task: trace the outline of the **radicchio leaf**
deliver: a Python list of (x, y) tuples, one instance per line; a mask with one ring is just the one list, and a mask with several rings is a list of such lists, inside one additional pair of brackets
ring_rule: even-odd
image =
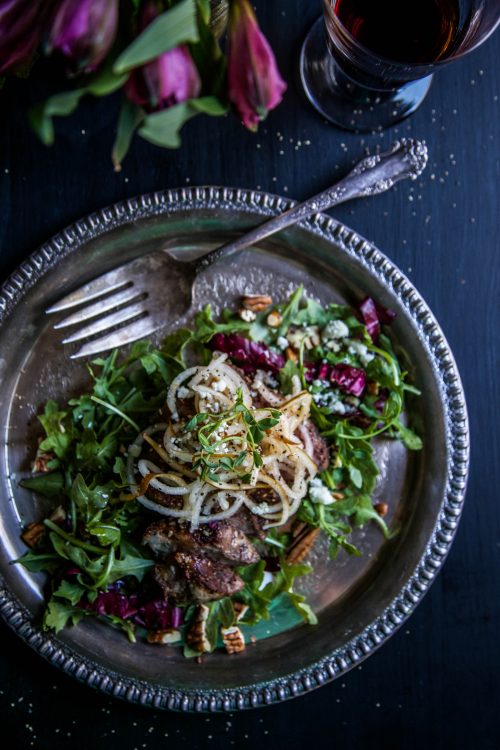
[(280, 369), (284, 367), (285, 361), (283, 356), (271, 351), (268, 347), (261, 343), (255, 342), (236, 334), (224, 334), (220, 333), (213, 336), (208, 345), (210, 349), (220, 351), (228, 354), (232, 361), (243, 369), (245, 373), (253, 373), (258, 369), (278, 373)]
[(368, 333), (376, 344), (381, 331), (381, 324), (385, 324), (390, 325), (396, 316), (395, 311), (384, 307), (375, 302), (371, 297), (367, 297), (359, 304), (359, 309)]

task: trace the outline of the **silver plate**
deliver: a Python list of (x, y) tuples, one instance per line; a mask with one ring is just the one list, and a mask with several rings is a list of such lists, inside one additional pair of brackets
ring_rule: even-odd
[[(307, 692), (351, 669), (384, 642), (409, 616), (434, 579), (450, 548), (462, 509), (468, 469), (468, 426), (464, 395), (453, 356), (430, 310), (410, 282), (377, 248), (328, 216), (319, 214), (218, 269), (213, 269), (199, 299), (229, 306), (241, 292), (271, 292), (276, 300), (300, 283), (321, 301), (358, 301), (367, 293), (399, 313), (392, 330), (399, 352), (423, 394), (412, 415), (424, 439), (424, 450), (408, 457), (398, 444), (380, 443), (378, 450), (383, 473), (376, 493), (390, 505), (391, 521), (401, 523), (401, 533), (388, 543), (371, 527), (356, 537), (364, 552), (361, 558), (341, 557), (331, 564), (316, 554), (317, 570), (306, 585), (320, 619), (317, 627), (297, 626), (258, 641), (237, 657), (214, 653), (201, 664), (183, 658), (177, 649), (127, 644), (122, 635), (90, 619), (55, 636), (40, 629), (43, 577), (8, 563), (25, 552), (20, 537), (21, 524), (38, 519), (45, 510), (38, 499), (19, 487), (19, 478), (29, 470), (38, 410), (47, 397), (63, 398), (77, 391), (82, 381), (82, 364), (71, 363), (43, 311), (63, 294), (124, 261), (168, 245), (184, 252), (207, 250), (254, 225), (259, 217), (273, 215), (290, 207), (293, 202), (270, 194), (210, 187), (153, 193), (100, 211), (64, 230), (24, 262), (0, 291), (0, 417), (3, 427), (0, 466), (0, 609), (6, 621), (31, 646), (52, 663), (90, 686), (133, 702), (177, 710), (228, 711), (275, 703)], [(175, 294), (166, 281), (165, 294)], [(180, 322), (169, 320), (166, 331)]]

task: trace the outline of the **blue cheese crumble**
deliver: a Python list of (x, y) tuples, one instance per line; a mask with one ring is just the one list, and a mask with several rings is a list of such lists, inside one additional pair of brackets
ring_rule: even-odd
[(312, 502), (318, 503), (324, 505), (329, 505), (335, 502), (335, 501), (330, 491), (318, 476), (309, 481), (308, 495)]

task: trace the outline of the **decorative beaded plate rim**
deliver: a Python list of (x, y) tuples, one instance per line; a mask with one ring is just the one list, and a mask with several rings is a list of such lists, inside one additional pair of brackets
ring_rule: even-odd
[[(32, 622), (29, 612), (0, 579), (0, 612), (10, 627), (36, 651), (51, 663), (82, 682), (105, 693), (142, 705), (181, 711), (233, 711), (277, 703), (306, 693), (340, 676), (376, 650), (404, 623), (429, 588), (444, 562), (453, 540), (462, 510), (468, 474), (469, 442), (467, 410), (462, 385), (452, 353), (431, 311), (408, 279), (378, 248), (344, 225), (324, 214), (315, 214), (300, 226), (333, 242), (347, 254), (355, 257), (398, 301), (412, 320), (440, 381), (441, 392), (446, 418), (447, 480), (439, 515), (423, 555), (407, 582), (385, 610), (358, 635), (320, 660), (286, 676), (239, 688), (220, 690), (191, 690), (162, 687), (140, 680), (123, 676), (79, 655), (52, 635), (44, 632)], [(184, 210), (228, 209), (270, 217), (295, 205), (292, 200), (264, 192), (206, 186), (159, 191), (114, 204), (74, 223), (50, 239), (21, 264), (0, 288), (0, 327), (27, 290), (63, 258), (94, 238), (131, 221)]]

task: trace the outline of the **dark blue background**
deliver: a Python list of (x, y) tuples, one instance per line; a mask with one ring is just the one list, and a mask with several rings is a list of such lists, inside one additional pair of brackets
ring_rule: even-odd
[(293, 702), (242, 714), (203, 716), (160, 713), (112, 700), (77, 683), (51, 667), (19, 640), (4, 624), (0, 624), (0, 706), (3, 736), (13, 748), (176, 748), (189, 742), (189, 748), (282, 748), (317, 747), (321, 743), (354, 749), (493, 748), (500, 747), (500, 596), (500, 528), (498, 457), (498, 254), (500, 222), (497, 187), (500, 178), (499, 87), (500, 37), (499, 33), (475, 53), (439, 72), (424, 104), (412, 118), (380, 135), (361, 136), (345, 133), (325, 123), (304, 100), (297, 79), (297, 61), (302, 38), (319, 11), (318, 4), (288, 0), (258, 1), (259, 19), (275, 49), (289, 87), (283, 105), (272, 114), (256, 136), (246, 132), (235, 118), (193, 120), (184, 130), (181, 150), (164, 152), (136, 139), (121, 173), (114, 174), (109, 160), (118, 100), (84, 102), (77, 115), (57, 125), (57, 144), (49, 150), (38, 144), (23, 118), (23, 100), (42, 96), (34, 82), (6, 87), (0, 95), (0, 273), (2, 279), (43, 240), (74, 220), (105, 205), (142, 192), (185, 185), (212, 184), (258, 188), (302, 199), (330, 184), (363, 154), (364, 149), (388, 145), (398, 134), (426, 139), (430, 152), (430, 165), (416, 184), (405, 183), (385, 195), (338, 208), (334, 215), (373, 241), (406, 272), (432, 308), (455, 353), (468, 398), (472, 438), (472, 465), (464, 515), (450, 557), (429, 594), (408, 622), (382, 649), (345, 677)]

